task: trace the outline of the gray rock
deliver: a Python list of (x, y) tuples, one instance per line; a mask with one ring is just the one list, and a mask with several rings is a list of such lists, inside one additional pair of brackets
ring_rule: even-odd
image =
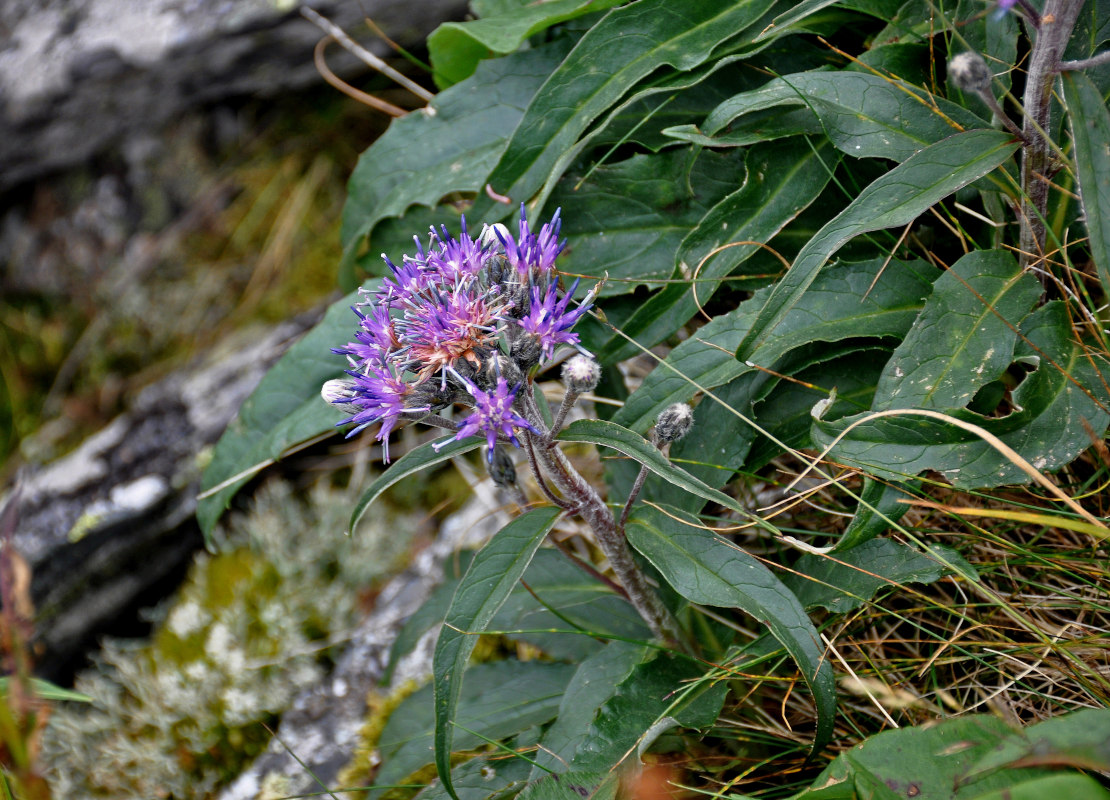
[[(313, 48), (323, 33), (299, 14), (300, 5), (310, 5), (358, 38), (370, 51), (383, 58), (390, 54), (388, 44), (362, 33), (365, 13), (402, 46), (417, 47), (440, 22), (463, 15), (466, 0), (142, 0), (15, 0), (0, 5), (0, 192), (44, 174), (78, 164), (135, 133), (157, 129), (188, 109), (234, 96), (270, 97), (322, 83), (313, 62)], [(329, 50), (329, 65), (340, 75), (350, 75), (365, 68), (338, 46)]]
[(93, 636), (169, 576), (182, 569), (201, 541), (194, 517), (200, 470), (197, 455), (216, 441), (240, 405), (286, 348), (321, 316), (315, 312), (266, 332), (244, 331), (242, 337), (196, 364), (142, 390), (132, 407), (70, 455), (24, 477), (13, 546), (28, 561), (32, 571), (31, 596), (37, 611), (35, 648), (39, 670), (45, 677), (64, 675), (68, 664), (87, 649)]

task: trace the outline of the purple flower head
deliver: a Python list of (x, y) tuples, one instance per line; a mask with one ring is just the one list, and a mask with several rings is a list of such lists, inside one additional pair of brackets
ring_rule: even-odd
[(389, 464), (389, 453), (388, 436), (405, 413), (423, 413), (429, 410), (428, 406), (418, 407), (407, 406), (407, 401), (412, 393), (412, 387), (385, 368), (372, 367), (366, 372), (347, 371), (355, 380), (348, 386), (347, 397), (340, 397), (332, 402), (338, 405), (348, 405), (358, 409), (352, 416), (338, 423), (336, 427), (353, 423), (357, 426), (347, 433), (346, 439), (372, 424), (380, 422), (381, 426), (375, 438), (383, 443), (384, 461)]
[(505, 237), (497, 230), (498, 237), (505, 248), (505, 254), (523, 282), (528, 282), (529, 277), (546, 277), (553, 271), (555, 261), (564, 248), (565, 242), (558, 242), (558, 236), (561, 229), (560, 209), (556, 211), (550, 222), (543, 225), (538, 235), (531, 232), (522, 203), (519, 227), (519, 235), (515, 241), (510, 237)]
[(507, 382), (503, 377), (499, 377), (494, 388), (489, 392), (482, 391), (470, 382), (466, 382), (467, 387), (474, 399), (474, 411), (461, 423), (454, 440), (458, 441), (477, 434), (485, 434), (489, 451), (488, 458), (491, 464), (498, 436), (502, 436), (520, 448), (520, 444), (514, 433), (514, 429), (524, 428), (538, 434), (538, 430), (522, 416), (512, 408), (519, 385), (510, 389)]
[(470, 238), (467, 232), (465, 217), (463, 217), (460, 236), (456, 239), (450, 236), (446, 227), (441, 225), (442, 235), (432, 228), (431, 237), (437, 249), (430, 254), (428, 265), (434, 267), (441, 280), (452, 284), (458, 277), (473, 277), (479, 275), (484, 267), (488, 251), (481, 243)]
[(459, 281), (452, 291), (429, 293), (407, 309), (401, 337), (407, 359), (419, 373), (418, 382), (422, 382), (440, 370), (452, 366), (461, 358), (476, 364), (480, 359), (480, 355), (495, 346), (500, 330), (500, 317), (502, 309), (496, 297), (488, 297), (486, 292), (478, 291), (477, 281)]
[(519, 322), (521, 327), (538, 338), (541, 344), (544, 358), (550, 359), (559, 345), (577, 346), (580, 338), (570, 330), (592, 305), (592, 296), (588, 296), (578, 307), (568, 311), (569, 304), (578, 285), (577, 279), (561, 299), (557, 299), (557, 287), (555, 283), (549, 284), (545, 291), (534, 285), (531, 289), (531, 302), (528, 312)]
[(404, 299), (420, 292), (431, 285), (434, 274), (429, 271), (426, 266), (426, 262), (421, 252), (421, 258), (415, 259), (405, 256), (400, 267), (396, 265), (383, 253), (381, 257), (393, 273), (391, 277), (386, 277), (383, 282), (383, 292), (384, 296)]
[(380, 365), (384, 363), (390, 351), (399, 346), (387, 303), (383, 302), (364, 314), (355, 307), (351, 307), (360, 320), (360, 329), (355, 334), (356, 341), (348, 343), (346, 347), (332, 349), (335, 353), (349, 356), (357, 367), (372, 364)]

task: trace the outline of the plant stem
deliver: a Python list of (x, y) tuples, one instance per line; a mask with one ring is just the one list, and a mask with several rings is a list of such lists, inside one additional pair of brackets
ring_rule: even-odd
[[(657, 637), (674, 644), (681, 644), (683, 640), (676, 622), (635, 562), (622, 532), (618, 527), (611, 511), (591, 484), (578, 473), (557, 445), (528, 433), (531, 452), (542, 469), (571, 505), (570, 510), (583, 519), (593, 532), (599, 547), (607, 559), (617, 580), (627, 593), (629, 600)], [(519, 393), (527, 418), (539, 427), (539, 413), (530, 392)]]
[(1023, 133), (1026, 144), (1023, 152), (1021, 181), (1023, 190), (1020, 247), (1023, 266), (1039, 265), (1044, 261), (1046, 233), (1045, 223), (1048, 205), (1049, 177), (1052, 165), (1050, 144), (1052, 87), (1061, 65), (1061, 57), (1075, 25), (1084, 0), (1046, 0), (1039, 22), (1030, 58), (1028, 77), (1023, 100), (1025, 113)]

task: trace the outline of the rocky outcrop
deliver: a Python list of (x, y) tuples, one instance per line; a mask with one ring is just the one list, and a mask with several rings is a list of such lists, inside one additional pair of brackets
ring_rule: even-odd
[[(462, 17), (466, 0), (187, 0), (8, 0), (0, 5), (0, 192), (47, 173), (77, 165), (135, 133), (157, 129), (186, 110), (234, 96), (267, 98), (322, 82), (313, 63), (313, 48), (323, 33), (299, 14), (300, 5), (310, 5), (351, 33), (365, 32), (364, 14), (404, 47), (417, 47), (442, 20)], [(349, 75), (364, 68), (343, 49), (332, 47), (328, 64), (339, 74)], [(358, 36), (370, 51), (383, 58), (391, 53), (388, 44), (367, 34)]]
[[(66, 673), (74, 659), (87, 650), (97, 635), (173, 574), (179, 574), (201, 541), (194, 518), (202, 452), (215, 443), (244, 400), (290, 343), (320, 317), (313, 313), (266, 332), (250, 331), (194, 365), (144, 389), (129, 410), (69, 455), (23, 478), (13, 545), (32, 570), (31, 596), (36, 610), (35, 656), (40, 674), (51, 679)], [(163, 595), (175, 588), (172, 582), (162, 588)]]

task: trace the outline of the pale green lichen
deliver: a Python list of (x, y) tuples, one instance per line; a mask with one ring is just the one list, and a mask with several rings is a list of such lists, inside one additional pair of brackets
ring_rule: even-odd
[(360, 595), (401, 561), (409, 538), (397, 534), (415, 526), (382, 517), (351, 538), (343, 534), (350, 497), (320, 489), (307, 505), (295, 499), (283, 484), (274, 484), (261, 492), (252, 513), (234, 520), (214, 555), (198, 555), (188, 578), (149, 642), (106, 641), (96, 667), (79, 676), (76, 688), (93, 698), (92, 704), (60, 706), (54, 713), (44, 736), (44, 755), (55, 797), (78, 798), (204, 798), (235, 775), (264, 748), (270, 737), (262, 723), (273, 723), (298, 692), (318, 680), (326, 666), (327, 641), (338, 639), (357, 619)]

